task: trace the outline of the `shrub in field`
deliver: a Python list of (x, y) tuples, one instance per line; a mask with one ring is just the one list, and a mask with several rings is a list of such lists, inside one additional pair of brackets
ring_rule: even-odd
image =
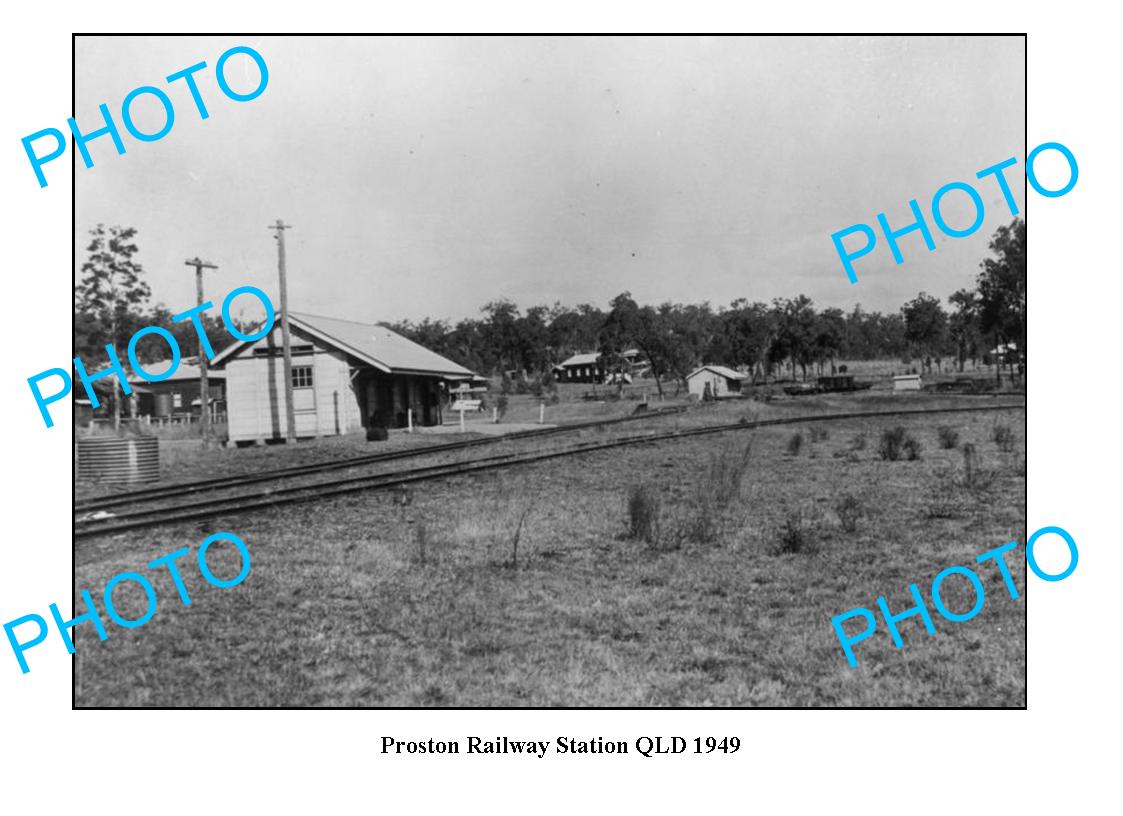
[(882, 433), (878, 449), (879, 456), (884, 460), (895, 461), (905, 458), (912, 460), (919, 459), (921, 448), (919, 442), (901, 426), (897, 426), (890, 429), (886, 429)]
[(797, 511), (788, 514), (778, 531), (773, 547), (774, 554), (811, 554), (817, 548), (812, 539), (813, 531), (801, 512)]
[(855, 496), (848, 494), (841, 497), (835, 504), (835, 510), (843, 530), (849, 533), (856, 532), (860, 520), (864, 513), (864, 509), (860, 500)]
[(684, 501), (664, 508), (653, 488), (647, 485), (634, 486), (628, 494), (628, 514), (629, 534), (631, 538), (645, 541), (653, 547), (662, 550), (676, 550), (688, 544), (712, 544), (720, 539), (726, 521), (725, 512), (740, 499), (751, 460), (751, 442), (740, 451), (728, 450), (712, 457)]
[(798, 456), (802, 448), (804, 440), (802, 433), (795, 433), (789, 440), (787, 444), (787, 453), (791, 456)]
[(657, 543), (659, 536), (660, 499), (654, 487), (647, 484), (640, 484), (632, 487), (628, 493), (627, 506), (629, 536), (634, 539), (641, 540), (651, 544)]
[[(506, 393), (501, 393), (496, 402), (497, 414), (500, 419), (504, 417), (508, 409), (509, 401), (508, 397)], [(503, 381), (507, 383), (507, 380)]]
[(813, 443), (822, 441), (829, 438), (829, 431), (827, 428), (819, 426), (812, 426), (810, 429), (810, 438)]
[(941, 426), (937, 430), (940, 447), (944, 449), (954, 449), (959, 443), (959, 431), (948, 426)]
[(849, 442), (849, 449), (852, 451), (861, 451), (866, 449), (867, 445), (867, 435), (865, 432), (861, 432), (854, 435)]
[(993, 440), (997, 445), (1000, 451), (1005, 452), (1013, 452), (1015, 449), (1015, 439), (1012, 429), (1004, 423), (996, 423), (993, 428), (992, 435)]

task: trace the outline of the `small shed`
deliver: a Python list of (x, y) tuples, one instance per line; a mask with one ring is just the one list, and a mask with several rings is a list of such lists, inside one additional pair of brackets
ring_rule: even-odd
[(715, 398), (742, 397), (742, 385), (747, 375), (727, 367), (716, 365), (703, 365), (689, 374), (686, 378), (689, 392), (700, 399), (704, 397), (707, 385), (709, 385), (711, 395)]
[(893, 376), (893, 391), (921, 391), (921, 377), (917, 374), (909, 374), (907, 375)]

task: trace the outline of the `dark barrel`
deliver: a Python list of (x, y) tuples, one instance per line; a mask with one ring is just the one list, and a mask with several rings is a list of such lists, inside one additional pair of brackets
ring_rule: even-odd
[(157, 437), (138, 437), (126, 438), (107, 436), (82, 438), (78, 440), (78, 478), (115, 484), (130, 484), (155, 481), (159, 479), (159, 452)]

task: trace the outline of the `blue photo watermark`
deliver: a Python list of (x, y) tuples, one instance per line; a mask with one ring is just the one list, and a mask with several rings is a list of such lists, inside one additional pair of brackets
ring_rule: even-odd
[[(985, 208), (982, 196), (972, 185), (961, 181), (953, 181), (940, 187), (933, 196), (930, 208), (933, 221), (942, 233), (954, 239), (965, 238), (975, 233), (982, 226), (985, 216)], [(1074, 188), (1077, 182), (1079, 171), (1075, 157), (1069, 149), (1059, 142), (1048, 142), (1040, 145), (1030, 152), (1026, 161), (1026, 174), (1029, 184), (1041, 195), (1053, 198), (1064, 196)], [(831, 238), (850, 283), (856, 284), (858, 279), (853, 267), (853, 262), (872, 253), (877, 243), (877, 234), (869, 224), (859, 223), (832, 234)], [(877, 214), (876, 220), (897, 266), (905, 262), (897, 239), (914, 232), (919, 233), (928, 251), (935, 251), (936, 245), (933, 234), (916, 199), (910, 199), (908, 203), (913, 219), (913, 223), (892, 229), (884, 212)], [(1069, 180), (1060, 189), (1050, 190), (1041, 185), (1034, 171), (1034, 163), (1039, 155), (1046, 150), (1058, 151), (1067, 161), (1069, 169)], [(975, 218), (970, 224), (957, 228), (947, 224), (940, 207), (945, 197), (953, 193), (965, 195), (971, 202), (975, 210)], [(980, 180), (993, 176), (1012, 216), (1016, 216), (1020, 211), (1004, 171), (1018, 163), (1014, 156), (979, 171), (974, 175)], [(848, 249), (842, 240), (857, 233), (864, 237), (864, 245)]]
[[(973, 570), (965, 566), (951, 566), (938, 573), (931, 583), (930, 592), (932, 603), (940, 617), (953, 622), (969, 621), (981, 612), (985, 603), (985, 589), (982, 581)], [(1076, 568), (1078, 561), (1078, 550), (1073, 538), (1065, 529), (1055, 526), (1039, 528), (1026, 542), (1026, 561), (1033, 573), (1043, 580), (1054, 582), (1067, 578)], [(878, 617), (869, 608), (852, 609), (831, 619), (832, 625), (851, 668), (857, 668), (858, 662), (853, 646), (871, 637), (877, 630)], [(917, 616), (930, 636), (936, 634), (936, 626), (916, 582), (907, 586), (915, 606), (895, 614), (891, 612), (884, 596), (876, 598), (876, 605), (889, 635), (897, 649), (903, 648), (904, 643), (897, 625), (900, 621)], [(1034, 557), (1034, 545), (1040, 537), (1047, 534), (1060, 536), (1069, 548), (1070, 562), (1066, 569), (1057, 574), (1050, 574), (1041, 569)], [(1016, 540), (979, 555), (975, 560), (979, 565), (991, 561), (999, 571), (1011, 600), (1021, 597), (1004, 556), (1019, 546)], [(947, 607), (941, 595), (941, 587), (954, 576), (968, 583), (974, 591), (975, 602), (969, 610), (956, 613)], [(848, 634), (842, 623), (856, 618), (864, 620), (864, 630)]]

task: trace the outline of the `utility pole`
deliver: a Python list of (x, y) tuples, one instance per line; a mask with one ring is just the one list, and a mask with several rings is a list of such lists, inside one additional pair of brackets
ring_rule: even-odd
[(279, 218), (275, 224), (266, 228), (275, 230), (275, 238), (278, 243), (278, 262), (281, 314), (282, 339), (286, 410), (286, 443), (296, 443), (295, 419), (293, 401), (292, 366), (287, 296), (285, 257), (284, 230), (293, 227), (285, 224)]
[[(208, 361), (204, 350), (202, 335), (200, 335), (198, 345), (199, 354), (201, 419), (201, 427), (202, 445), (205, 450), (210, 444), (210, 406), (208, 376)], [(208, 262), (200, 260), (197, 255), (194, 259), (185, 261), (185, 265), (194, 266), (196, 273), (197, 302), (200, 307), (204, 303), (203, 284), (203, 268), (217, 270), (217, 266)]]

